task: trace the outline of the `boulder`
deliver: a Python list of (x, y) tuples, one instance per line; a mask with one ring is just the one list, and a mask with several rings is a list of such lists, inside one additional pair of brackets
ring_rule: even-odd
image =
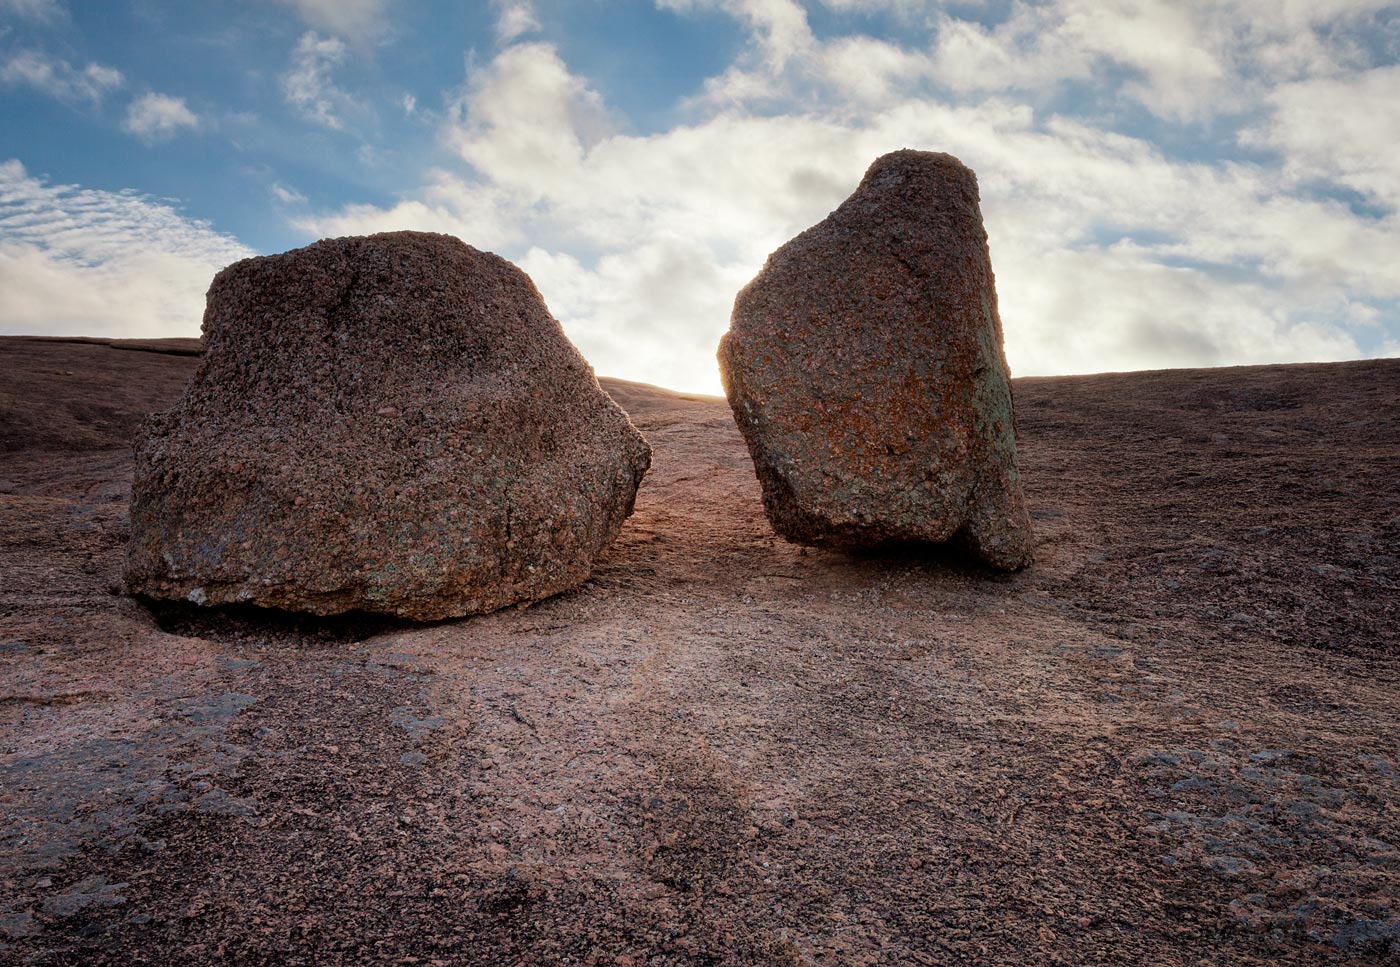
[(471, 614), (540, 599), (581, 584), (632, 511), (636, 490), (650, 462), (650, 448), (622, 410), (606, 395), (525, 274), (510, 262), (445, 235), (399, 232), (326, 240), (280, 255), (247, 259), (220, 271), (209, 290), (204, 321), (205, 357), (176, 407), (149, 420), (138, 443), (125, 576), (130, 591), (146, 596), (211, 604), (240, 602), (325, 615), (359, 609), (424, 620)]
[(728, 400), (754, 460), (768, 517), (779, 534), (796, 543), (849, 547), (956, 540), (993, 568), (1018, 569), (1031, 562), (1033, 539), (1017, 467), (1012, 399), (989, 253), (974, 173), (948, 154), (903, 150), (876, 159), (853, 195), (823, 221), (781, 246), (736, 298), (730, 329), (719, 346), (719, 362)]

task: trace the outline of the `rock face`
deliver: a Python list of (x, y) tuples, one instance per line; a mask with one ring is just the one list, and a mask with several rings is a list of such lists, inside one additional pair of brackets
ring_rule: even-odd
[(726, 393), (754, 461), (768, 518), (787, 540), (814, 545), (875, 546), (892, 542), (957, 540), (992, 567), (1015, 570), (1030, 563), (1033, 540), (1016, 464), (1014, 417), (986, 233), (982, 225), (975, 174), (948, 154), (901, 150), (875, 160), (855, 193), (826, 219), (774, 251), (758, 276), (739, 293), (718, 355)]
[(248, 259), (220, 271), (209, 290), (204, 326), (207, 353), (178, 405), (150, 420), (138, 445), (125, 576), (130, 590), (143, 595), (213, 604), (239, 602), (325, 614), (361, 609), (426, 620), (476, 613), (543, 598), (580, 584), (631, 512), (637, 488), (650, 462), (650, 448), (565, 336), (528, 277), (509, 262), (444, 235), (399, 232), (322, 241), (281, 255)]

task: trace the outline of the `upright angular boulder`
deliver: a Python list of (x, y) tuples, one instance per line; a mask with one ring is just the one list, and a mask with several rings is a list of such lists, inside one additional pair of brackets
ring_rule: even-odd
[(361, 609), (424, 620), (483, 612), (548, 596), (584, 582), (597, 555), (618, 533), (650, 461), (649, 447), (565, 336), (526, 274), (510, 263), (443, 234), (398, 233), (325, 240), (285, 254), (244, 260), (219, 272), (210, 288), (204, 322), (206, 356), (178, 405), (149, 421), (138, 445), (125, 576), (131, 591), (152, 597), (212, 604), (238, 602), (325, 614)]
[(726, 393), (754, 461), (768, 517), (779, 534), (792, 541), (812, 545), (857, 546), (956, 540), (996, 569), (1019, 569), (1031, 561), (1033, 540), (1017, 467), (1012, 400), (988, 247), (974, 173), (948, 154), (903, 150), (876, 159), (854, 194), (827, 218), (773, 252), (760, 274), (740, 292), (718, 354)]

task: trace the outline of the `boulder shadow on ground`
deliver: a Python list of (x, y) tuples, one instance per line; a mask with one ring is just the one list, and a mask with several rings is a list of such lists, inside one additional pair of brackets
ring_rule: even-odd
[(836, 546), (821, 549), (856, 566), (870, 568), (917, 568), (1000, 584), (1015, 583), (1021, 571), (999, 570), (977, 559), (956, 537), (947, 541), (893, 541), (864, 546)]
[(227, 643), (267, 644), (274, 643), (300, 647), (332, 646), (363, 641), (375, 636), (399, 630), (424, 627), (425, 623), (364, 611), (352, 611), (330, 616), (323, 616), (241, 604), (206, 606), (185, 602), (162, 601), (139, 596), (134, 599), (141, 604), (161, 630), (166, 633)]

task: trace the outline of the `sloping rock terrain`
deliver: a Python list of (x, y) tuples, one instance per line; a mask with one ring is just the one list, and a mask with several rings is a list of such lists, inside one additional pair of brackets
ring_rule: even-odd
[(652, 442), (656, 459), (632, 517), (584, 587), (526, 608), (425, 626), (354, 614), (321, 620), (242, 608), (148, 607), (119, 593), (134, 429), (140, 414), (172, 404), (198, 360), (119, 344), (4, 338), (0, 353), (0, 962), (22, 964), (1161, 964), (1390, 964), (1400, 957), (1400, 560), (1400, 361), (1016, 380), (1021, 466), (1039, 543), (1033, 568), (1001, 577), (951, 556), (847, 554), (786, 544), (767, 525), (749, 458), (724, 401), (602, 381)]

